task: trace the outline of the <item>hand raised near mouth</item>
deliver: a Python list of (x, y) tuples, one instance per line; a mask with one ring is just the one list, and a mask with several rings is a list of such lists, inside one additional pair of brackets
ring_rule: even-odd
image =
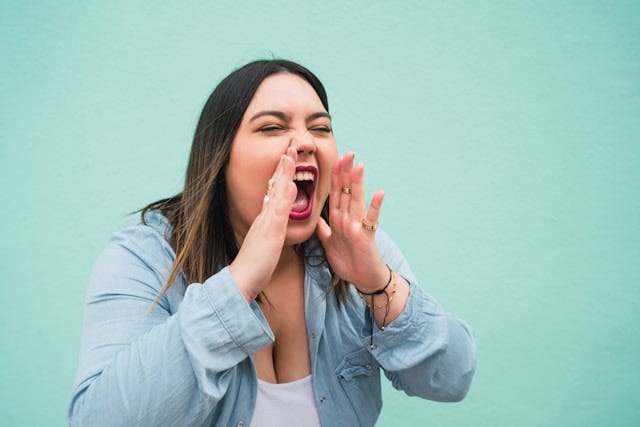
[(297, 156), (296, 151), (291, 147), (281, 156), (272, 178), (264, 185), (267, 192), (263, 201), (262, 210), (254, 220), (245, 237), (237, 256), (230, 265), (230, 271), (244, 296), (250, 302), (255, 299), (269, 282), (278, 262), (284, 245), (291, 208), (296, 196), (297, 188), (293, 181)]
[(382, 189), (375, 192), (367, 210), (365, 204), (365, 192), (363, 180), (364, 172), (364, 164), (353, 164), (354, 154), (349, 152), (339, 158), (333, 167), (329, 200), (329, 225), (321, 217), (315, 230), (324, 248), (328, 261), (336, 274), (343, 279), (355, 285), (362, 292), (377, 291), (387, 280), (389, 275), (388, 270), (379, 253), (375, 240), (375, 232), (384, 195)]

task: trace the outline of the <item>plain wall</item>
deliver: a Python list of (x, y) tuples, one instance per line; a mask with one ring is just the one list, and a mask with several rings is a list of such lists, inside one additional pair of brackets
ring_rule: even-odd
[(441, 404), (410, 398), (386, 385), (380, 425), (479, 426), (633, 426), (640, 422), (640, 314), (640, 2), (582, 2), (322, 1), (298, 2), (216, 1), (117, 1), (101, 2), (58, 1), (4, 2), (0, 5), (0, 179), (2, 183), (0, 353), (0, 424), (10, 426), (64, 426), (78, 354), (85, 286), (94, 259), (128, 211), (180, 191), (193, 131), (202, 105), (217, 82), (235, 68), (252, 59), (275, 56), (297, 60), (316, 71), (327, 87), (340, 152), (352, 149), (365, 165), (368, 194), (381, 187), (387, 191), (380, 224), (398, 242), (425, 288), (449, 310), (469, 322), (477, 335), (478, 370), (468, 398), (460, 404)]

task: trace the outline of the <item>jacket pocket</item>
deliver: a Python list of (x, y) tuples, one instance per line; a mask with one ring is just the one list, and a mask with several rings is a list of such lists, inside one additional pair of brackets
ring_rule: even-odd
[(340, 383), (355, 412), (357, 413), (362, 425), (374, 425), (380, 412), (382, 405), (380, 378), (380, 371), (378, 363), (366, 349), (361, 349), (346, 355), (336, 369), (335, 373)]

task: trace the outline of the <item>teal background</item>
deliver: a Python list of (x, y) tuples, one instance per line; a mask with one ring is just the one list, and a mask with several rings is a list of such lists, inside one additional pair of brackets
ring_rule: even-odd
[(318, 74), (328, 89), (335, 130), (341, 151), (352, 150), (366, 166), (367, 190), (386, 189), (381, 224), (399, 243), (425, 287), (450, 310), (470, 322), (477, 336), (479, 368), (467, 399), (459, 404), (428, 403), (385, 387), (385, 405), (378, 425), (483, 426), (631, 426), (640, 423), (640, 338), (638, 333), (640, 290), (640, 5), (637, 1), (525, 2), (322, 1), (298, 2), (196, 1), (4, 2), (0, 6), (0, 179), (2, 183), (0, 354), (0, 424), (10, 426), (63, 426), (78, 354), (84, 291), (92, 263), (126, 213), (180, 190), (193, 131), (202, 105), (215, 84), (235, 67), (256, 58), (277, 56), (300, 61)]

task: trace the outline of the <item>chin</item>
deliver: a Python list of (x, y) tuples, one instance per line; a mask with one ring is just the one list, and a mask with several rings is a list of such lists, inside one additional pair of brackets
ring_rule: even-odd
[(314, 220), (310, 219), (302, 223), (290, 220), (287, 231), (285, 239), (285, 245), (291, 246), (303, 243), (307, 241), (315, 232), (316, 226), (318, 220), (317, 218)]

